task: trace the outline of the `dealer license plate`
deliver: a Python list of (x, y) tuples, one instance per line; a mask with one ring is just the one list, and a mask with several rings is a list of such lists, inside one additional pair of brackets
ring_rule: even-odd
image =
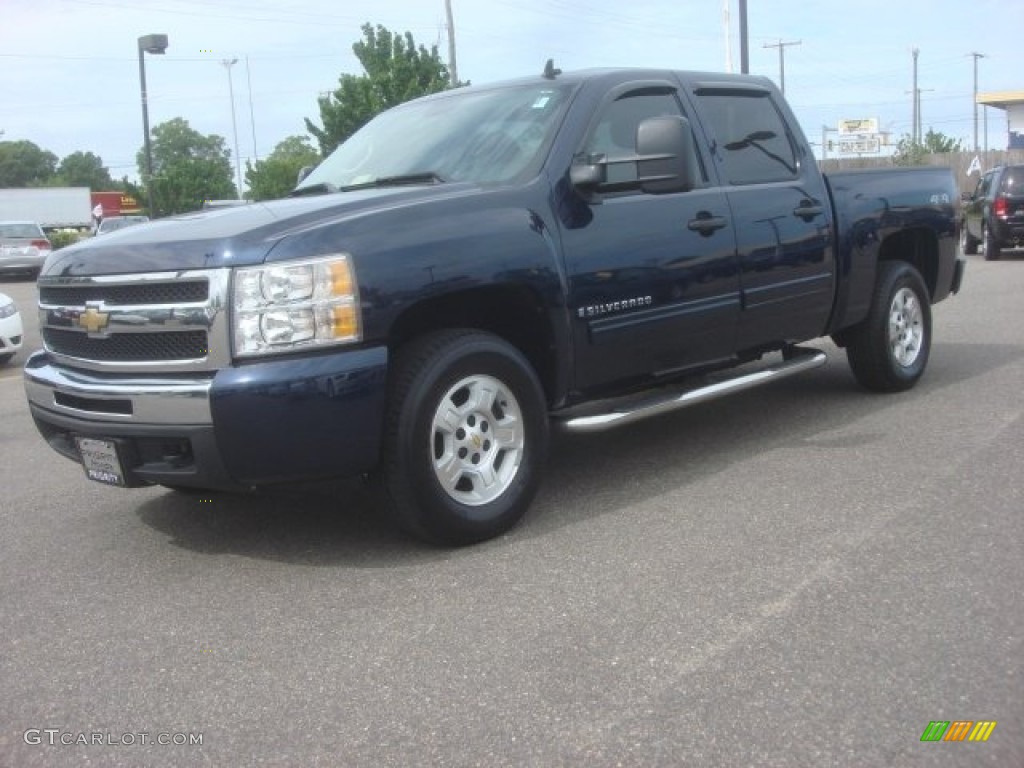
[(116, 445), (113, 441), (81, 437), (76, 439), (83, 466), (88, 477), (93, 480), (105, 484), (117, 486), (125, 486), (124, 476)]

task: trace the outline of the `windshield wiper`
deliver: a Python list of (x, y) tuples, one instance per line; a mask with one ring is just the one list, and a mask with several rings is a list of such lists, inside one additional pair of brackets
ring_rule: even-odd
[(348, 191), (369, 188), (422, 184), (438, 184), (445, 183), (445, 179), (433, 171), (419, 172), (378, 178), (369, 181), (348, 185), (341, 187), (341, 191)]
[(334, 193), (340, 189), (330, 182), (321, 182), (307, 186), (298, 188), (291, 192), (289, 196), (294, 197), (308, 195), (325, 194)]

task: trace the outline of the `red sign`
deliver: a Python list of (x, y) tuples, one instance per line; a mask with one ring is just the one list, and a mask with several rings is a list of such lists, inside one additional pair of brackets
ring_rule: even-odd
[(94, 208), (99, 204), (102, 208), (104, 218), (115, 216), (138, 214), (141, 208), (133, 196), (117, 191), (91, 192), (91, 201)]

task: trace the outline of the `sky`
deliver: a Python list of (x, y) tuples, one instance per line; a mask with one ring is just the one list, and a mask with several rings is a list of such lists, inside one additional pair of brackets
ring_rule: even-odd
[[(436, 46), (447, 61), (445, 0), (374, 0), (362, 3), (333, 0), (0, 0), (0, 140), (29, 140), (61, 157), (78, 150), (99, 154), (115, 178), (138, 179), (135, 157), (143, 141), (137, 37), (158, 32), (170, 38), (166, 54), (145, 56), (151, 127), (180, 116), (202, 133), (221, 135), (235, 158), (230, 89), (234, 92), (238, 150), (243, 176), (246, 161), (265, 157), (282, 138), (306, 134), (304, 116), (319, 124), (318, 96), (336, 87), (340, 74), (363, 72), (351, 49), (364, 23), (380, 24), (395, 32), (411, 31), (417, 43)], [(923, 131), (932, 128), (973, 147), (973, 75), (976, 51), (979, 91), (1024, 90), (1024, 0), (748, 0), (749, 71), (779, 81), (779, 51), (775, 43), (800, 43), (784, 47), (786, 96), (818, 155), (825, 125), (834, 129), (840, 120), (873, 118), (896, 139), (912, 130), (913, 49), (918, 49), (918, 71)], [(739, 0), (451, 0), (459, 78), (480, 84), (541, 73), (547, 57), (563, 70), (618, 66), (726, 71), (731, 48), (733, 71), (740, 71)], [(1000, 110), (979, 108), (979, 146), (986, 147), (983, 113), (987, 111), (987, 147), (1006, 148), (1006, 114)], [(730, 23), (727, 37), (724, 16), (728, 4)]]

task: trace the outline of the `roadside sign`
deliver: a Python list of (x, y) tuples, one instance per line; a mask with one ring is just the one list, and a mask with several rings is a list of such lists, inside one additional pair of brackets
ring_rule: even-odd
[(866, 118), (862, 119), (848, 119), (839, 121), (837, 131), (840, 136), (858, 134), (875, 134), (879, 132), (879, 122), (878, 118)]
[(880, 136), (863, 135), (847, 136), (839, 136), (839, 150), (840, 154), (876, 154), (880, 152), (881, 144)]

